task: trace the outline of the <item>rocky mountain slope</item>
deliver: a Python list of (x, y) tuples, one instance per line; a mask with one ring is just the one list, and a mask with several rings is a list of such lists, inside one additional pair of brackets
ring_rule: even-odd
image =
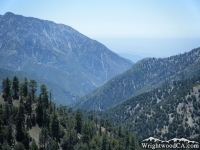
[(110, 107), (115, 105), (128, 98), (132, 96), (135, 96), (142, 93), (173, 82), (174, 81), (191, 77), (195, 75), (200, 75), (200, 48), (197, 48), (192, 51), (167, 58), (147, 58), (140, 61), (133, 65), (129, 70), (122, 74), (110, 80), (104, 85), (83, 97), (79, 101), (73, 105), (74, 108), (78, 108), (98, 110), (103, 110)]
[(53, 22), (30, 17), (26, 17), (9, 13), (0, 16), (0, 67), (3, 68), (14, 71), (22, 71), (36, 76), (41, 79), (44, 79), (52, 83), (61, 87), (62, 95), (66, 97), (65, 104), (67, 104), (100, 86), (113, 77), (123, 72), (131, 67), (132, 63), (116, 54), (108, 49), (100, 43), (85, 36), (67, 25), (57, 24)]
[(129, 98), (117, 106), (102, 112), (103, 116), (107, 116), (114, 122), (121, 125), (130, 130), (132, 130), (136, 133), (138, 137), (147, 138), (151, 136), (154, 137), (165, 140), (170, 139), (176, 137), (182, 138), (183, 137), (192, 139), (197, 138), (200, 134), (199, 130), (200, 122), (200, 76), (187, 79), (178, 81), (174, 81), (173, 83), (154, 90), (149, 92), (146, 92), (137, 96)]

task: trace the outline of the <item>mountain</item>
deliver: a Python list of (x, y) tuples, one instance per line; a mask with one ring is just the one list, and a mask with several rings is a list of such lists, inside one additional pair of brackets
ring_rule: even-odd
[(200, 110), (200, 76), (195, 77), (178, 81), (174, 81), (173, 83), (157, 88), (152, 91), (146, 92), (130, 98), (121, 103), (115, 107), (105, 110), (101, 115), (107, 117), (116, 124), (120, 124), (125, 128), (134, 131), (138, 137), (143, 138), (153, 137), (164, 140), (175, 138), (185, 138), (194, 139), (200, 136), (199, 128)]
[(187, 78), (191, 77), (195, 75), (200, 75), (200, 47), (186, 53), (166, 58), (146, 58), (136, 63), (128, 70), (122, 74), (115, 77), (110, 80), (105, 84), (99, 88), (90, 93), (83, 97), (72, 106), (75, 108), (79, 108), (97, 110), (105, 110), (105, 109), (118, 104), (122, 101), (132, 96), (135, 96), (142, 93), (173, 82), (173, 81)]
[[(14, 71), (21, 71), (36, 76), (60, 87), (62, 93), (61, 97), (65, 97), (64, 104), (68, 104), (80, 97), (100, 86), (113, 77), (123, 72), (132, 66), (133, 63), (123, 58), (108, 49), (107, 47), (100, 43), (85, 36), (69, 26), (61, 24), (57, 24), (53, 22), (30, 17), (26, 17), (8, 12), (0, 17), (0, 67), (6, 69)], [(56, 99), (62, 100), (58, 96)]]

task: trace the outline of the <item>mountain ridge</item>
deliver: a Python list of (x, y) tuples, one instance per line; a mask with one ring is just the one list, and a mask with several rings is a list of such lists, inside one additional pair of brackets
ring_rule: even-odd
[(101, 115), (110, 119), (114, 123), (120, 125), (129, 130), (134, 131), (137, 136), (141, 138), (155, 137), (164, 140), (175, 138), (185, 138), (194, 139), (199, 137), (199, 118), (200, 110), (199, 112), (200, 100), (200, 76), (194, 77), (178, 81), (175, 81), (171, 84), (166, 85), (153, 90), (154, 91), (149, 91), (127, 99), (116, 106), (108, 109), (100, 113)]
[[(31, 17), (25, 17), (20, 15), (16, 15), (12, 13), (7, 13), (0, 17), (0, 67), (10, 70), (27, 72), (58, 85), (62, 87), (63, 90), (79, 97), (84, 95), (94, 89), (105, 83), (109, 79), (121, 73), (131, 67), (132, 63), (109, 50), (107, 47), (100, 43), (87, 37), (69, 26)], [(62, 94), (66, 96), (66, 104), (68, 104), (75, 100), (73, 97), (68, 96), (64, 93)]]
[(105, 84), (92, 92), (83, 97), (76, 103), (72, 105), (75, 108), (79, 108), (97, 110), (104, 110), (107, 108), (111, 107), (132, 96), (135, 96), (144, 92), (154, 89), (163, 85), (171, 83), (174, 81), (191, 77), (195, 75), (200, 75), (200, 48), (196, 48), (191, 51), (186, 53), (173, 56), (166, 58), (146, 58), (141, 60), (136, 63), (129, 69), (122, 74), (115, 77), (110, 80)]

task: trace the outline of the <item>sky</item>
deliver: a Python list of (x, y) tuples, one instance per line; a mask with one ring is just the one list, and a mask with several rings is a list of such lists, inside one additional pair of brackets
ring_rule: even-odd
[(166, 57), (189, 51), (200, 46), (200, 0), (119, 0), (56, 0), (41, 0), (43, 1), (35, 0), (0, 0), (0, 14), (2, 15), (9, 11), (20, 15), (33, 17), (41, 19), (54, 21), (56, 23), (61, 23), (72, 27), (90, 38), (98, 41), (107, 46), (111, 50), (117, 53), (126, 53), (134, 55), (139, 55), (145, 57)]

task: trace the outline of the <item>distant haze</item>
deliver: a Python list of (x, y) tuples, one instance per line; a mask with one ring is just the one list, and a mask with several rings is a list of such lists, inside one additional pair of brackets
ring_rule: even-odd
[(200, 38), (193, 38), (195, 39), (187, 38), (139, 38), (98, 38), (97, 40), (104, 44), (110, 49), (120, 54), (120, 53), (134, 55), (139, 56), (138, 58), (150, 57), (154, 57), (159, 58), (168, 57), (182, 53), (191, 51), (191, 50), (195, 48), (200, 47)]

